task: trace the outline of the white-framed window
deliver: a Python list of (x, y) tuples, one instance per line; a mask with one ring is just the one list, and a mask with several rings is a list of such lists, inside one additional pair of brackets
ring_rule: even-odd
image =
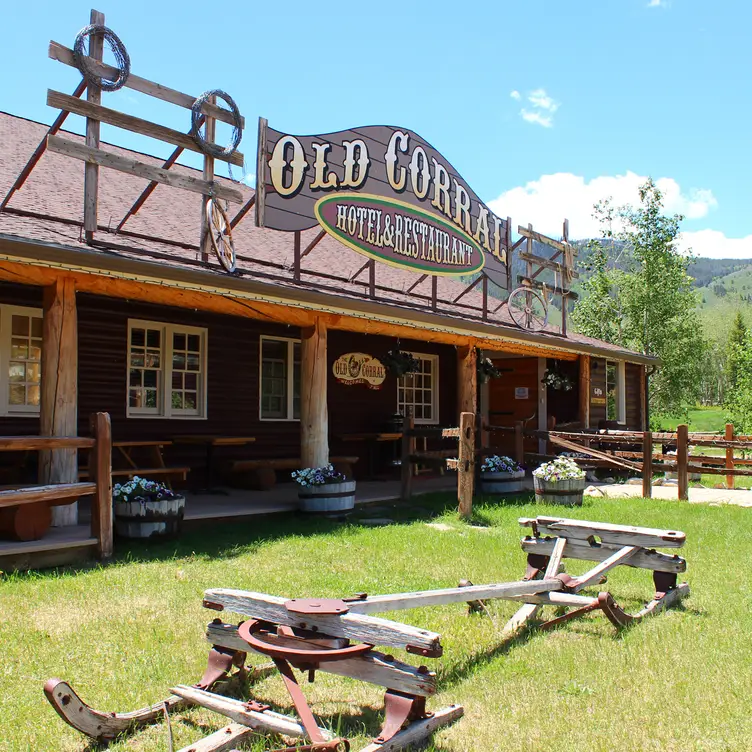
[(43, 318), (43, 311), (39, 309), (7, 305), (1, 305), (0, 310), (0, 415), (19, 415), (38, 416), (40, 411), (41, 365)]
[(207, 414), (207, 369), (206, 365), (207, 329), (150, 321), (128, 320), (128, 352), (127, 417), (149, 417), (205, 419)]
[(260, 345), (259, 414), (261, 420), (291, 421), (300, 419), (301, 369), (301, 342), (295, 339), (261, 336)]
[(397, 411), (405, 416), (412, 416), (417, 424), (438, 424), (439, 420), (438, 400), (439, 390), (439, 356), (419, 353), (410, 353), (421, 362), (421, 370), (417, 373), (407, 374), (399, 378), (397, 388)]
[(626, 423), (626, 400), (625, 377), (625, 366), (624, 362), (618, 361), (606, 361), (606, 378), (607, 420), (617, 421), (621, 423)]

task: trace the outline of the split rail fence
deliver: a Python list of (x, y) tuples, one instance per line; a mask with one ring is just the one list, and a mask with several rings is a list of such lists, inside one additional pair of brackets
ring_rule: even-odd
[[(412, 416), (406, 419), (402, 435), (401, 468), (401, 499), (408, 500), (412, 494), (413, 468), (419, 464), (444, 466), (458, 472), (458, 503), (460, 515), (471, 516), (476, 459), (476, 416), (469, 412), (462, 412), (459, 427), (444, 428), (431, 426), (416, 426)], [(446, 439), (457, 439), (458, 447), (417, 452), (417, 438)]]
[[(676, 473), (679, 499), (688, 500), (689, 477), (692, 473), (725, 476), (727, 488), (733, 489), (736, 477), (752, 477), (752, 459), (736, 457), (735, 452), (752, 452), (752, 436), (735, 435), (733, 424), (727, 424), (724, 437), (711, 433), (689, 433), (687, 425), (679, 425), (676, 432), (624, 431), (620, 430), (580, 431), (533, 430), (525, 429), (523, 423), (519, 422), (514, 427), (483, 425), (483, 432), (512, 434), (514, 459), (521, 464), (531, 461), (544, 461), (555, 458), (554, 448), (584, 455), (571, 457), (577, 464), (590, 468), (615, 467), (641, 475), (643, 496), (651, 498), (653, 474), (657, 472)], [(533, 438), (547, 442), (548, 450), (546, 454), (526, 452), (524, 446), (525, 438)], [(692, 448), (715, 448), (724, 450), (723, 456), (692, 453)]]
[[(49, 507), (73, 503), (81, 496), (92, 495), (91, 526), (92, 537), (97, 540), (97, 554), (100, 559), (111, 558), (113, 551), (113, 531), (111, 461), (111, 427), (109, 414), (105, 413), (92, 414), (90, 421), (92, 437), (19, 436), (11, 437), (0, 437), (0, 452), (37, 451), (41, 452), (91, 450), (91, 482), (73, 482), (19, 487), (0, 490), (0, 518), (4, 518), (7, 526), (36, 526), (49, 527)], [(54, 453), (50, 460), (54, 463)]]

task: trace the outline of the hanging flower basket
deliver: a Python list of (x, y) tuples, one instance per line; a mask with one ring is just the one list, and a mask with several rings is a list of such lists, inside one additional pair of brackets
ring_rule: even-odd
[(584, 471), (571, 459), (559, 456), (554, 460), (543, 464), (534, 471), (533, 475), (536, 500), (539, 503), (573, 506), (581, 506), (586, 483)]
[(114, 522), (115, 532), (119, 537), (141, 539), (175, 537), (181, 532), (186, 498), (168, 488), (165, 484), (136, 476), (125, 484), (116, 484), (113, 488)]
[(491, 379), (499, 378), (502, 375), (500, 370), (496, 368), (490, 358), (481, 358), (478, 362), (477, 370), (479, 383), (486, 383)]
[(402, 351), (396, 349), (390, 351), (381, 359), (383, 364), (389, 372), (399, 377), (412, 373), (418, 373), (421, 369), (421, 361), (408, 352)]
[(292, 472), (292, 477), (301, 487), (298, 493), (301, 511), (316, 513), (327, 513), (353, 510), (355, 502), (356, 481), (347, 479), (344, 474), (337, 472), (331, 464), (325, 467), (315, 468), (307, 468)]
[(525, 474), (524, 468), (511, 458), (506, 456), (493, 455), (486, 458), (481, 466), (481, 493), (486, 494), (496, 494), (517, 493), (522, 491)]
[(569, 391), (573, 389), (573, 384), (570, 378), (565, 374), (561, 373), (558, 369), (554, 367), (546, 370), (542, 379), (541, 383), (554, 390), (563, 391)]

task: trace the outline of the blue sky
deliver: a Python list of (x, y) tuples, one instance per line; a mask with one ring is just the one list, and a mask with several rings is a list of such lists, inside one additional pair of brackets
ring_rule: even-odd
[[(210, 4), (188, 1), (111, 0), (98, 6), (130, 52), (133, 73), (194, 95), (215, 87), (231, 92), (248, 122), (243, 144), (249, 181), (255, 168), (256, 118), (262, 114), (277, 129), (293, 133), (317, 133), (376, 123), (406, 126), (421, 134), (445, 155), (498, 214), (558, 235), (563, 217), (569, 217), (572, 237), (593, 235), (592, 203), (611, 194), (618, 203), (637, 200), (636, 187), (647, 174), (662, 180), (668, 209), (686, 214), (684, 242), (703, 255), (752, 257), (752, 187), (748, 178), (752, 151), (752, 68), (749, 37), (752, 8), (741, 0), (710, 4), (696, 0), (501, 0), (482, 2), (291, 2)], [(32, 1), (4, 8), (0, 40), (0, 109), (49, 123), (56, 115), (45, 103), (47, 87), (72, 93), (79, 73), (46, 57), (49, 39), (71, 46), (78, 30), (88, 22), (91, 0)], [(190, 112), (126, 90), (104, 96), (106, 105), (186, 131), (190, 125)], [(104, 126), (103, 139), (164, 157), (170, 146)], [(220, 123), (217, 140), (227, 142), (230, 131)], [(82, 130), (82, 120), (72, 115), (68, 121), (74, 130)]]

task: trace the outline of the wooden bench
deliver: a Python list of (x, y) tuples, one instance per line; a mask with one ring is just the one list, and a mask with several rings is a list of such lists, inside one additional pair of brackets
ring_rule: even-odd
[[(686, 571), (686, 560), (675, 554), (658, 552), (656, 548), (676, 549), (684, 546), (686, 535), (679, 531), (637, 527), (554, 517), (540, 516), (536, 518), (520, 518), (520, 526), (532, 528), (532, 534), (522, 538), (521, 547), (527, 554), (526, 580), (548, 577), (566, 578), (567, 591), (574, 594), (586, 588), (600, 584), (608, 571), (620, 565), (651, 570), (653, 574), (655, 593), (653, 600), (635, 614), (629, 614), (619, 607), (609, 593), (600, 593), (597, 605), (615, 626), (622, 627), (662, 610), (689, 595), (688, 583), (677, 584), (677, 574)], [(598, 563), (588, 573), (575, 577), (558, 573), (561, 561), (566, 558), (586, 560)], [(505, 629), (507, 634), (517, 630), (538, 613), (540, 606), (526, 603), (512, 618)], [(545, 623), (543, 627), (555, 625), (581, 614), (583, 609), (576, 609)]]
[[(294, 470), (302, 468), (302, 460), (298, 458), (271, 458), (267, 459), (246, 459), (231, 461), (230, 468), (231, 473), (249, 473), (252, 487), (257, 490), (269, 490), (275, 486), (277, 481), (276, 470)], [(336, 469), (350, 479), (353, 473), (353, 467), (359, 459), (357, 456), (330, 457), (330, 462)]]
[[(177, 478), (185, 482), (191, 467), (173, 466), (169, 467), (165, 465), (162, 451), (165, 446), (170, 446), (173, 442), (165, 440), (133, 440), (112, 442), (113, 455), (120, 458), (128, 467), (112, 467), (112, 477), (131, 479), (136, 476), (148, 478), (155, 476), (161, 477), (166, 485), (171, 486), (170, 478)], [(150, 465), (144, 465), (132, 456), (133, 450), (146, 450)], [(79, 471), (79, 479), (89, 478), (89, 470), (87, 466), (82, 466)]]

